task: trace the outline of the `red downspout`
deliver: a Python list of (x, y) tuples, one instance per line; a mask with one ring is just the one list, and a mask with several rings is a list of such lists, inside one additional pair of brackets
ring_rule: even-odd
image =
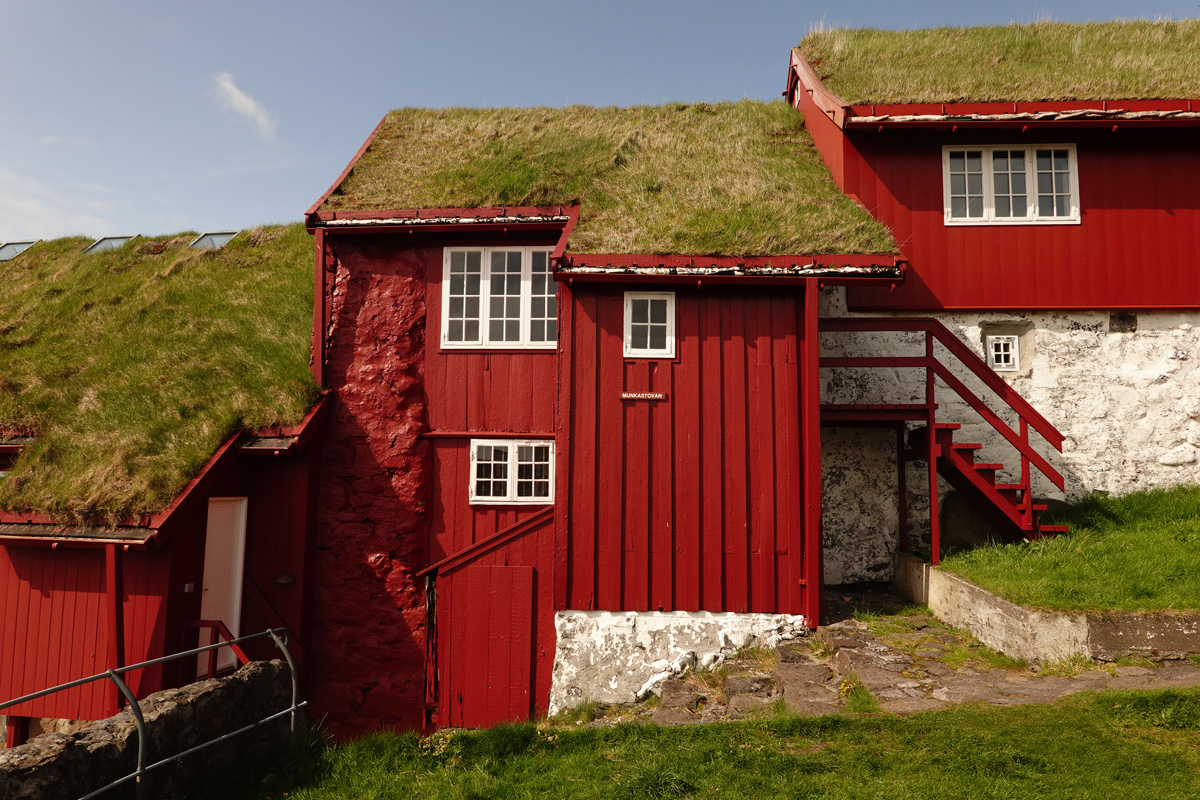
[(804, 543), (803, 569), (806, 592), (803, 612), (810, 627), (815, 628), (819, 625), (821, 608), (823, 547), (821, 530), (822, 500), (819, 357), (818, 306), (819, 285), (817, 278), (807, 278), (804, 292), (803, 309), (804, 352), (802, 357), (801, 406)]

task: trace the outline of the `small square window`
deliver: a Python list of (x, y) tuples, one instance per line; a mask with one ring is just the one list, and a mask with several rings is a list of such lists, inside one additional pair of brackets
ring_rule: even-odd
[(469, 502), (476, 505), (487, 504), (530, 504), (545, 505), (553, 503), (554, 444), (549, 440), (520, 440), (479, 439), (471, 441), (471, 481), (469, 489)]
[(625, 297), (624, 328), (624, 356), (634, 358), (675, 358), (675, 326), (674, 293), (648, 293), (626, 292)]
[(1019, 341), (1017, 336), (1012, 335), (986, 336), (986, 347), (988, 363), (991, 368), (997, 371), (1015, 371), (1019, 369)]

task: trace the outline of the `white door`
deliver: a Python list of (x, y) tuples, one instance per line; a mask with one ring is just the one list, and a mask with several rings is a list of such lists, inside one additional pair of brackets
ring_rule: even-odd
[[(201, 616), (205, 620), (221, 620), (236, 639), (240, 634), (240, 618), (248, 499), (244, 497), (210, 498), (208, 508)], [(236, 658), (230, 648), (223, 648), (219, 651), (218, 668), (222, 669), (235, 664)], [(207, 669), (208, 659), (206, 655), (201, 655), (201, 673)], [(208, 638), (201, 636), (201, 645), (209, 644)]]

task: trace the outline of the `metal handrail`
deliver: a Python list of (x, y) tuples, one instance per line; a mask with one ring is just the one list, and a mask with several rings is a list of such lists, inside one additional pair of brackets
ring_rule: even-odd
[[(297, 712), (307, 706), (307, 701), (299, 701), (298, 676), (294, 660), (287, 646), (287, 632), (285, 628), (276, 628), (253, 634), (114, 669), (26, 695), (0, 704), (0, 711), (55, 693), (103, 679), (111, 680), (129, 704), (138, 734), (137, 770), (78, 799), (89, 800), (131, 780), (136, 780), (135, 793), (137, 800), (143, 800), (147, 783), (145, 777), (150, 771), (284, 716), (290, 714), (290, 736), (294, 738), (297, 725)], [(132, 671), (226, 647), (238, 648), (242, 643), (266, 637), (270, 638), (283, 655), (290, 672), (292, 687), (292, 701), (290, 707), (236, 730), (149, 765), (145, 764), (148, 747), (148, 733), (140, 703), (121, 676)]]

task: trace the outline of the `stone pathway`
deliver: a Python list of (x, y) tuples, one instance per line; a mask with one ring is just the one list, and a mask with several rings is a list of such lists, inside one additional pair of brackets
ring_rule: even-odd
[(1076, 671), (1065, 669), (1038, 672), (1015, 663), (981, 645), (962, 632), (945, 627), (935, 618), (922, 613), (898, 614), (894, 606), (868, 623), (838, 612), (834, 602), (832, 623), (819, 628), (813, 640), (782, 645), (775, 654), (758, 652), (755, 658), (728, 661), (719, 672), (668, 680), (662, 684), (658, 708), (633, 710), (619, 718), (641, 718), (666, 726), (745, 718), (781, 706), (795, 713), (816, 716), (838, 713), (844, 708), (846, 690), (857, 682), (869, 690), (884, 712), (904, 714), (942, 708), (954, 703), (975, 702), (1006, 706), (1051, 702), (1078, 691), (1109, 689), (1154, 689), (1200, 687), (1200, 665), (1189, 661), (1166, 662), (1160, 665), (1101, 665)]

